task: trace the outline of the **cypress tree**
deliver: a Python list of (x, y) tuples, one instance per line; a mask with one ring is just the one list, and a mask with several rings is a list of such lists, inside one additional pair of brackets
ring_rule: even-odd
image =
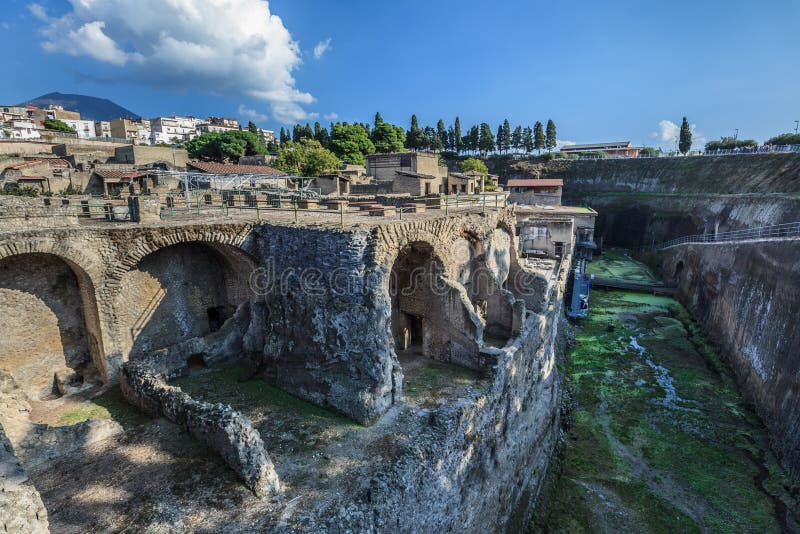
[(557, 139), (556, 126), (552, 120), (548, 120), (546, 128), (546, 134), (545, 145), (549, 153), (554, 148), (556, 148), (557, 143)]
[(541, 150), (545, 148), (545, 138), (543, 126), (541, 122), (537, 121), (534, 126), (533, 134), (534, 138), (534, 149), (538, 150), (541, 154)]
[(692, 143), (692, 134), (691, 129), (686, 117), (684, 115), (682, 122), (680, 130), (679, 143), (679, 151), (684, 155), (691, 149)]
[(460, 118), (458, 116), (455, 118), (454, 131), (454, 149), (458, 155), (464, 147), (460, 122)]
[(509, 121), (505, 119), (502, 125), (503, 133), (503, 150), (506, 152), (511, 148), (512, 144), (512, 133)]
[(518, 152), (523, 146), (523, 131), (522, 127), (518, 125), (514, 130), (511, 139), (511, 145), (514, 150)]
[(440, 150), (448, 145), (448, 135), (447, 130), (444, 123), (441, 118), (437, 123), (437, 128), (436, 128), (438, 140), (439, 140), (437, 144), (439, 146)]
[(478, 143), (478, 148), (481, 153), (485, 155), (495, 150), (495, 139), (491, 129), (490, 125), (486, 123), (482, 123), (480, 127), (480, 131)]
[(525, 153), (528, 154), (532, 152), (534, 148), (533, 133), (531, 127), (526, 127), (523, 131), (522, 147), (523, 147)]

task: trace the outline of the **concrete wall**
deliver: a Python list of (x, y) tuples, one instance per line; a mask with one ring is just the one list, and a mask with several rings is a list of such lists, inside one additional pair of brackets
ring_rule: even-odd
[(794, 475), (800, 473), (800, 336), (796, 321), (800, 314), (800, 240), (769, 243), (693, 245), (674, 247), (649, 259), (659, 263), (663, 278), (679, 282), (680, 299), (695, 316), (711, 338), (721, 348), (721, 356), (729, 362), (746, 396), (766, 423), (775, 439), (774, 446), (782, 456), (784, 462)]
[(24, 156), (28, 155), (51, 154), (54, 143), (24, 141), (0, 140), (0, 155), (15, 155)]

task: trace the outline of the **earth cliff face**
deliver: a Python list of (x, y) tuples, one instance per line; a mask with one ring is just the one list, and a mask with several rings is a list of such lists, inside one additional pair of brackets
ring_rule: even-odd
[[(564, 179), (564, 204), (589, 205), (599, 212), (595, 234), (600, 245), (636, 248), (691, 234), (713, 234), (732, 230), (800, 221), (800, 153), (705, 157), (616, 160), (556, 160), (546, 163), (517, 162), (507, 167), (506, 179), (537, 176)], [(772, 433), (776, 450), (781, 453), (785, 464), (795, 472), (800, 465), (800, 411), (797, 401), (800, 342), (794, 321), (800, 314), (800, 250), (796, 241), (776, 243), (680, 246), (647, 258), (650, 263), (660, 266), (664, 279), (679, 283), (679, 297), (727, 357), (749, 401), (753, 403)]]
[(679, 297), (698, 319), (713, 340), (727, 357), (745, 394), (754, 405), (773, 435), (775, 449), (781, 453), (784, 462), (795, 477), (800, 467), (800, 386), (798, 371), (800, 367), (800, 331), (796, 323), (800, 310), (800, 240), (766, 243), (690, 245), (671, 248), (660, 254), (662, 276), (668, 280), (673, 279), (679, 284)]

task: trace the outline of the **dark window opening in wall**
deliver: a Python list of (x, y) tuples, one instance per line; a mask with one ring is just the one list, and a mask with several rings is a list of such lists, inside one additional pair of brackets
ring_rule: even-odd
[(674, 280), (679, 280), (685, 267), (684, 261), (680, 260), (676, 265), (674, 276)]
[(554, 253), (556, 257), (562, 257), (564, 252), (564, 243), (562, 242), (555, 242), (554, 245)]
[(423, 320), (421, 317), (407, 314), (407, 319), (409, 327), (410, 346), (417, 346), (421, 347), (423, 343)]
[(400, 166), (403, 167), (410, 167), (411, 165), (411, 156), (409, 155), (405, 155), (400, 157)]
[(190, 372), (207, 368), (207, 364), (205, 360), (206, 354), (204, 353), (195, 353), (190, 356), (187, 360), (187, 364), (189, 368)]
[(431, 185), (429, 182), (425, 182), (424, 187), (424, 194), (426, 195), (430, 195), (431, 193)]
[(209, 328), (211, 332), (218, 331), (223, 325), (232, 315), (227, 306), (215, 306), (207, 309)]

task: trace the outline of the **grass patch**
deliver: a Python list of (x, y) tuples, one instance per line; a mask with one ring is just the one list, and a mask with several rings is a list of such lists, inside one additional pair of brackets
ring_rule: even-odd
[(74, 408), (60, 415), (57, 426), (68, 426), (80, 423), (91, 418), (100, 419), (112, 419), (127, 429), (148, 422), (149, 418), (127, 402), (123, 396), (119, 386), (115, 386), (99, 396), (80, 404)]
[[(621, 291), (594, 291), (589, 316), (576, 327), (576, 345), (568, 352), (566, 369), (576, 405), (562, 460), (563, 471), (549, 505), (535, 525), (537, 531), (550, 532), (616, 530), (643, 532), (693, 532), (704, 528), (711, 532), (773, 532), (782, 529), (774, 507), (775, 500), (790, 503), (789, 508), (797, 509), (797, 500), (787, 492), (788, 478), (769, 450), (767, 430), (746, 405), (718, 351), (704, 336), (685, 310), (673, 298)], [(681, 509), (701, 510), (702, 525)], [(757, 482), (756, 475), (765, 468), (769, 473), (763, 484)], [(632, 346), (631, 337), (646, 350), (643, 356)], [(658, 490), (672, 486), (680, 491)], [(607, 516), (598, 515), (599, 505)], [(610, 320), (616, 328), (608, 331)]]

